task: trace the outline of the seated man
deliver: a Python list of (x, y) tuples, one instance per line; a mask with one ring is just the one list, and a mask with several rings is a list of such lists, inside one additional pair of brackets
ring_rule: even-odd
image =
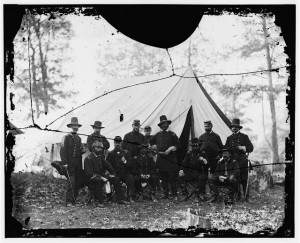
[[(119, 204), (124, 204), (128, 203), (122, 199), (121, 183), (119, 178), (115, 176), (115, 172), (111, 165), (103, 158), (103, 151), (104, 147), (102, 143), (98, 141), (95, 141), (92, 146), (92, 152), (85, 158), (84, 163), (84, 169), (89, 189), (91, 190), (94, 196), (97, 206), (101, 207), (103, 202), (103, 188), (104, 184), (108, 181), (114, 186), (116, 192), (117, 202)], [(106, 177), (105, 171), (107, 170), (110, 175)]]
[(116, 136), (114, 139), (114, 144), (115, 148), (111, 151), (109, 151), (109, 152), (106, 159), (112, 166), (120, 180), (127, 185), (127, 188), (129, 196), (129, 200), (132, 204), (133, 202), (133, 198), (135, 195), (135, 180), (137, 180), (136, 173), (135, 161), (133, 161), (130, 154), (127, 150), (122, 150), (121, 145), (122, 140), (120, 136)]
[(179, 176), (178, 182), (184, 195), (186, 201), (188, 198), (188, 193), (186, 185), (189, 182), (194, 182), (197, 189), (196, 193), (196, 197), (201, 200), (205, 200), (205, 187), (207, 179), (208, 164), (207, 160), (203, 158), (200, 154), (199, 146), (198, 142), (199, 142), (198, 138), (192, 138), (191, 144), (192, 150), (188, 151), (180, 167)]
[(229, 152), (227, 148), (223, 148), (222, 153), (222, 157), (218, 163), (214, 174), (211, 180), (210, 181), (211, 189), (214, 195), (214, 196), (211, 201), (212, 202), (216, 201), (218, 194), (218, 190), (217, 186), (222, 186), (222, 185), (231, 187), (230, 188), (229, 196), (229, 200), (228, 203), (233, 203), (233, 198), (234, 194), (237, 190), (238, 182), (240, 176), (240, 172), (238, 162), (231, 157)]
[(151, 200), (155, 201), (153, 202), (158, 202), (155, 198), (155, 192), (158, 182), (158, 177), (156, 174), (156, 167), (153, 158), (149, 155), (148, 150), (148, 144), (143, 144), (139, 146), (140, 152), (140, 153), (135, 160), (136, 161), (137, 171), (138, 178), (136, 186), (136, 191), (139, 192), (141, 191), (141, 183), (145, 181), (147, 181), (148, 184), (149, 182)]

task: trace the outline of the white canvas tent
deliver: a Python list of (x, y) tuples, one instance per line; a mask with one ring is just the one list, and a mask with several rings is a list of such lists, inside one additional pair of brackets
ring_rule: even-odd
[[(225, 144), (226, 137), (230, 134), (229, 121), (212, 100), (207, 93), (196, 77), (192, 69), (174, 71), (178, 76), (172, 76), (171, 72), (157, 74), (145, 77), (138, 77), (122, 80), (112, 80), (103, 85), (90, 100), (95, 99), (91, 102), (83, 106), (49, 126), (50, 129), (55, 129), (67, 132), (71, 130), (66, 126), (70, 121), (72, 116), (77, 116), (82, 126), (79, 130), (79, 133), (88, 135), (93, 132), (91, 125), (97, 120), (103, 121), (104, 128), (101, 133), (108, 138), (112, 149), (113, 145), (112, 139), (117, 135), (122, 137), (128, 132), (132, 130), (131, 124), (134, 119), (140, 119), (142, 128), (149, 124), (152, 128), (152, 133), (154, 134), (159, 131), (158, 122), (161, 115), (166, 115), (172, 122), (169, 129), (177, 134), (183, 145), (180, 152), (185, 153), (188, 145), (188, 140), (192, 137), (199, 137), (204, 131), (204, 120), (211, 120), (213, 124), (213, 130), (220, 135), (221, 139)], [(62, 133), (56, 133), (52, 136), (48, 137), (46, 142), (54, 144), (54, 155), (52, 159), (59, 160), (59, 144), (63, 135)], [(87, 137), (81, 134), (82, 141), (86, 142)], [(120, 114), (123, 114), (123, 121), (120, 120)], [(96, 98), (104, 94), (104, 97)]]

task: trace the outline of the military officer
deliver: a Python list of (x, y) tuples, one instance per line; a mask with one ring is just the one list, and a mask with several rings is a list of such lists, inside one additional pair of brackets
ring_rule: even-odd
[(90, 152), (92, 152), (92, 144), (96, 141), (98, 141), (102, 143), (104, 147), (103, 154), (104, 152), (104, 151), (109, 149), (110, 147), (110, 145), (106, 137), (101, 134), (101, 129), (103, 129), (102, 122), (98, 121), (95, 121), (94, 124), (95, 125), (91, 125), (94, 131), (92, 134), (88, 136), (87, 141), (87, 145)]
[(125, 135), (122, 144), (122, 149), (129, 151), (132, 158), (136, 159), (136, 158), (139, 154), (139, 150), (138, 146), (144, 143), (145, 143), (145, 138), (143, 134), (141, 133), (140, 132), (140, 120), (134, 120), (132, 126), (133, 130)]
[(251, 153), (253, 150), (253, 146), (249, 138), (246, 134), (239, 132), (243, 128), (240, 124), (240, 120), (236, 118), (234, 119), (233, 119), (231, 124), (230, 127), (232, 131), (232, 135), (228, 136), (225, 145), (229, 150), (230, 153), (233, 158), (234, 159), (238, 162), (240, 170), (240, 181), (242, 185), (245, 198), (247, 202), (248, 201), (249, 193), (249, 188), (247, 188), (248, 174), (248, 160), (247, 153)]
[(156, 162), (160, 177), (162, 181), (163, 191), (164, 189), (164, 195), (163, 199), (167, 199), (169, 196), (169, 183), (171, 186), (171, 190), (174, 200), (178, 200), (177, 194), (176, 181), (178, 173), (178, 164), (175, 152), (179, 148), (180, 144), (179, 140), (176, 134), (168, 129), (170, 124), (172, 123), (170, 119), (169, 121), (166, 116), (160, 116), (160, 121), (158, 125), (162, 130), (156, 133), (150, 141), (150, 145), (157, 150), (157, 160)]
[(66, 206), (72, 206), (72, 204), (75, 204), (78, 191), (83, 185), (84, 181), (84, 173), (82, 167), (82, 154), (86, 152), (86, 150), (83, 146), (81, 142), (81, 138), (77, 134), (78, 130), (82, 125), (78, 123), (78, 117), (72, 117), (70, 123), (66, 125), (73, 130), (68, 134), (63, 137), (61, 143), (60, 155), (61, 157), (62, 163), (66, 169), (67, 173), (68, 184), (66, 192)]
[(203, 157), (207, 160), (209, 165), (211, 174), (213, 174), (214, 171), (216, 167), (218, 161), (217, 157), (221, 151), (223, 146), (220, 136), (216, 133), (212, 131), (213, 123), (209, 120), (204, 122), (204, 126), (205, 132), (199, 138), (200, 153), (201, 153)]

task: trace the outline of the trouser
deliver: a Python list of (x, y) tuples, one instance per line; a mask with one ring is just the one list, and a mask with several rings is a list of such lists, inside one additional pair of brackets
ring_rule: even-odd
[(159, 171), (160, 177), (162, 181), (162, 185), (165, 196), (168, 196), (169, 194), (169, 183), (171, 186), (171, 192), (173, 196), (177, 196), (177, 192), (176, 181), (178, 173), (178, 171), (177, 170), (174, 170), (170, 171)]
[[(249, 196), (249, 186), (247, 189), (248, 178), (248, 170), (249, 172), (248, 164), (248, 160), (246, 156), (247, 155), (242, 154), (238, 154), (233, 157), (237, 160), (237, 161), (239, 165), (240, 171), (240, 182), (242, 186), (244, 194), (244, 195), (247, 199)], [(242, 197), (241, 196), (239, 192), (238, 198)], [(247, 190), (247, 193), (246, 191)]]
[(71, 163), (73, 163), (74, 164), (69, 165), (67, 169), (68, 171), (67, 179), (68, 183), (67, 182), (66, 197), (66, 202), (69, 203), (67, 202), (75, 203), (76, 198), (78, 194), (78, 190), (83, 186), (84, 182), (84, 176), (82, 168), (82, 162), (81, 157), (78, 158), (74, 157), (76, 158), (72, 158)]
[(225, 180), (222, 182), (220, 181), (218, 176), (215, 176), (210, 179), (210, 183), (211, 187), (210, 188), (215, 196), (217, 196), (219, 192), (217, 187), (220, 186), (228, 186), (230, 190), (229, 193), (229, 197), (232, 199), (234, 195), (234, 194), (237, 190), (238, 181), (237, 180), (235, 177), (230, 177)]
[(141, 183), (143, 182), (147, 182), (150, 186), (151, 194), (154, 195), (155, 195), (156, 191), (156, 189), (158, 182), (159, 179), (157, 175), (153, 174), (151, 174), (149, 179), (143, 179), (140, 177), (139, 176), (137, 181), (136, 179), (137, 184), (136, 185), (136, 190), (138, 193), (141, 192)]
[(124, 183), (125, 183), (127, 187), (127, 191), (129, 196), (134, 196), (135, 194), (136, 189), (135, 187), (137, 183), (136, 181), (138, 181), (138, 176), (134, 176), (133, 174), (124, 174), (120, 175), (120, 180)]
[(97, 178), (93, 178), (89, 181), (88, 186), (91, 192), (93, 193), (95, 201), (99, 201), (97, 202), (102, 203), (103, 201), (103, 187), (105, 182), (100, 178), (96, 177)]
[(188, 174), (184, 176), (178, 178), (178, 182), (183, 195), (188, 196), (187, 183), (191, 182), (195, 185), (197, 190), (196, 193), (197, 197), (200, 194), (205, 194), (205, 187), (207, 180), (207, 176), (206, 174), (194, 175), (190, 175)]
[(214, 173), (217, 166), (218, 160), (216, 158), (217, 155), (215, 154), (208, 154), (205, 156), (207, 161), (208, 161), (208, 167), (210, 167), (210, 173), (212, 174)]

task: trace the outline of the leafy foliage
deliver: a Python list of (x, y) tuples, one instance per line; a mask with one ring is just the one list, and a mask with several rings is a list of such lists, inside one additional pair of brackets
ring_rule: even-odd
[(74, 35), (70, 22), (66, 20), (64, 16), (50, 16), (33, 14), (28, 11), (24, 17), (20, 30), (14, 40), (15, 46), (15, 62), (16, 66), (15, 73), (15, 83), (14, 87), (20, 90), (19, 101), (29, 100), (30, 96), (30, 78), (32, 83), (32, 98), (35, 105), (35, 111), (38, 118), (43, 111), (46, 115), (50, 109), (57, 108), (62, 108), (57, 100), (69, 98), (75, 92), (63, 90), (63, 84), (67, 82), (72, 78), (72, 74), (63, 68), (64, 64), (69, 62), (68, 53), (70, 50), (69, 41)]

